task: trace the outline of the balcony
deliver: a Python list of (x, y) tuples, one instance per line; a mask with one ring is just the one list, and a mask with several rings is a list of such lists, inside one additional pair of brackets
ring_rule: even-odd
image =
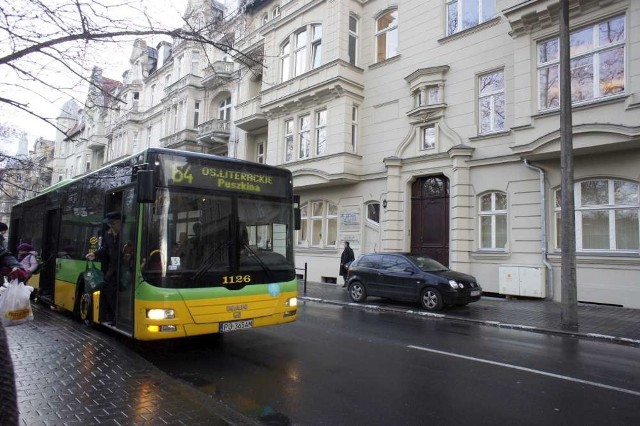
[(202, 86), (200, 81), (200, 77), (196, 76), (192, 74), (188, 74), (186, 75), (164, 89), (165, 96), (169, 96), (184, 88), (189, 87), (201, 88)]
[(184, 129), (182, 130), (162, 138), (160, 140), (161, 147), (169, 148), (181, 144), (192, 142), (196, 141), (196, 131), (191, 129)]
[(279, 165), (288, 169), (292, 172), (295, 189), (303, 189), (338, 186), (354, 184), (361, 180), (362, 171), (360, 155), (345, 152), (286, 163)]
[(230, 136), (230, 122), (226, 120), (216, 119), (212, 119), (199, 125), (198, 128), (197, 140), (199, 143), (220, 144), (227, 144)]
[(243, 103), (236, 105), (236, 112), (238, 119), (234, 122), (237, 127), (245, 131), (250, 131), (267, 126), (268, 121), (260, 106), (261, 97), (257, 96)]
[(201, 80), (202, 87), (211, 88), (215, 88), (227, 82), (233, 78), (234, 74), (234, 62), (217, 61), (206, 67), (204, 71), (204, 75)]

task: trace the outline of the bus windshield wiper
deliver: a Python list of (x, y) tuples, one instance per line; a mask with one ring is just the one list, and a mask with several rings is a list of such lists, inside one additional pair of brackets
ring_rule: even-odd
[(191, 277), (191, 280), (195, 280), (199, 278), (207, 272), (210, 268), (216, 264), (217, 260), (215, 257), (218, 252), (224, 247), (229, 246), (229, 241), (223, 241), (213, 250), (211, 254), (207, 257), (196, 271)]
[(273, 272), (272, 271), (262, 260), (250, 247), (247, 243), (243, 243), (243, 248), (247, 250), (256, 260), (257, 262), (262, 268), (266, 273), (268, 277), (270, 280), (274, 280)]

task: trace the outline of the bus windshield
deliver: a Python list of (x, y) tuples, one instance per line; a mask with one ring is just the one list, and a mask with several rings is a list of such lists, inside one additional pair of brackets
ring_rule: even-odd
[(295, 278), (295, 266), (293, 256), (293, 249), (290, 245), (293, 221), (293, 214), (290, 201), (262, 198), (234, 193), (204, 193), (176, 187), (158, 188), (156, 203), (145, 206), (143, 229), (147, 230), (142, 249), (142, 273), (144, 280), (152, 285), (165, 288), (194, 288), (224, 286), (233, 289), (252, 285), (287, 281)]

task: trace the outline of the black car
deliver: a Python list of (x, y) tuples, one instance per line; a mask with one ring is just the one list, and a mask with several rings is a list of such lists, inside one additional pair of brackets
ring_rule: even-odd
[(405, 253), (373, 253), (361, 255), (348, 266), (347, 285), (350, 298), (357, 303), (364, 302), (368, 295), (404, 301), (419, 301), (424, 309), (432, 311), (441, 310), (444, 306), (457, 305), (463, 305), (477, 301), (481, 298), (482, 289), (473, 276), (451, 270), (426, 255)]

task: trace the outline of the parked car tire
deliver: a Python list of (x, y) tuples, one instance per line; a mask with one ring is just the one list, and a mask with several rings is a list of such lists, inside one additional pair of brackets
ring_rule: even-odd
[(358, 281), (353, 281), (349, 286), (349, 295), (352, 300), (357, 303), (364, 302), (367, 296), (366, 289), (362, 283)]
[(420, 301), (423, 308), (430, 311), (440, 311), (443, 307), (443, 301), (442, 296), (438, 290), (432, 287), (428, 287), (422, 290), (421, 295)]

